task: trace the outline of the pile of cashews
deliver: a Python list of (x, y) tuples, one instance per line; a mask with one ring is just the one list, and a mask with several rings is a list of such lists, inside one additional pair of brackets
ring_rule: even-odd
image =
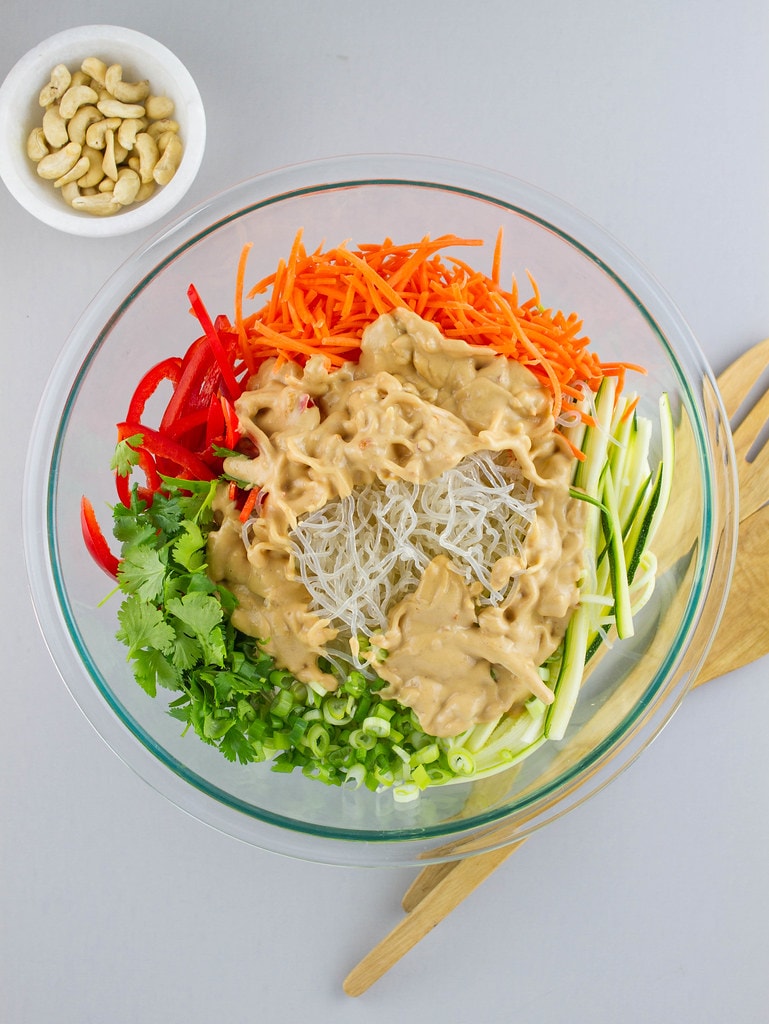
[(51, 182), (72, 209), (95, 215), (108, 216), (150, 197), (157, 186), (168, 184), (181, 162), (183, 150), (178, 123), (173, 119), (174, 103), (169, 97), (151, 94), (149, 81), (125, 82), (121, 64), (108, 65), (97, 57), (87, 57), (73, 74), (64, 64), (57, 64), (39, 95), (40, 106), (44, 108), (42, 125), (34, 128), (27, 138), (27, 156), (36, 163), (38, 176)]

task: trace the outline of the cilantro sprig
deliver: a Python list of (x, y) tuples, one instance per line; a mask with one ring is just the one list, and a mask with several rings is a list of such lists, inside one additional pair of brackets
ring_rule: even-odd
[(129, 507), (119, 504), (114, 507), (114, 534), (122, 543), (122, 555), (118, 572), (118, 585), (126, 597), (118, 613), (120, 628), (116, 637), (126, 645), (136, 680), (151, 697), (156, 695), (158, 686), (174, 690), (184, 687), (188, 674), (200, 666), (224, 666), (227, 653), (225, 617), (234, 600), (228, 591), (215, 585), (206, 574), (205, 548), (207, 534), (213, 522), (212, 504), (217, 482), (195, 482), (164, 478), (164, 491), (156, 493), (150, 506), (133, 490)]

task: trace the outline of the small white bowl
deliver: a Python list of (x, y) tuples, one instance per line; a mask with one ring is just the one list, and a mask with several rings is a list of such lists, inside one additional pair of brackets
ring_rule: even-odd
[[(200, 167), (205, 147), (206, 127), (205, 114), (199, 91), (187, 69), (175, 55), (159, 42), (137, 31), (109, 25), (89, 25), (66, 30), (41, 42), (18, 61), (0, 87), (0, 176), (16, 200), (39, 220), (57, 229), (82, 236), (107, 237), (128, 233), (151, 225), (171, 211), (188, 191)], [(33, 127), (42, 124), (42, 112), (37, 98), (55, 65), (62, 63), (74, 71), (89, 56), (97, 57), (109, 64), (118, 63), (123, 66), (125, 81), (148, 79), (153, 93), (168, 95), (175, 103), (174, 119), (178, 122), (184, 149), (181, 163), (170, 183), (157, 189), (149, 199), (105, 218), (74, 210), (66, 204), (51, 181), (41, 179), (26, 152), (26, 140)]]

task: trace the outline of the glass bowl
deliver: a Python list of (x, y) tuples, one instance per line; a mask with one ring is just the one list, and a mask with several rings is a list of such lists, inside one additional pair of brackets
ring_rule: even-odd
[[(627, 767), (667, 723), (701, 666), (719, 621), (732, 570), (736, 532), (736, 483), (730, 434), (713, 376), (686, 323), (664, 291), (625, 249), (591, 221), (557, 199), (523, 182), (483, 168), (422, 157), (365, 154), (283, 168), (237, 185), (186, 215), (132, 256), (97, 295), (67, 341), (43, 396), (29, 454), (24, 503), (25, 548), (33, 597), (43, 635), (66, 686), (93, 726), (117, 755), (174, 804), (211, 826), (263, 849), (317, 862), (376, 866), (430, 863), (454, 859), (517, 841), (578, 805)], [(669, 509), (660, 536), (660, 573), (654, 596), (638, 618), (635, 636), (609, 650), (586, 681), (564, 739), (544, 745), (517, 766), (485, 780), (428, 789), (414, 802), (397, 803), (390, 793), (323, 785), (298, 773), (278, 774), (265, 765), (235, 765), (182, 728), (165, 710), (173, 695), (151, 699), (136, 685), (116, 635), (118, 601), (104, 601), (110, 584), (83, 548), (79, 514), (81, 494), (102, 510), (116, 499), (109, 466), (118, 421), (142, 372), (167, 355), (181, 355), (196, 336), (185, 293), (194, 282), (212, 311), (232, 314), (238, 257), (244, 244), (253, 242), (248, 273), (253, 282), (273, 271), (301, 227), (308, 251), (321, 244), (380, 242), (387, 236), (403, 243), (450, 233), (487, 240), (484, 248), (471, 250), (474, 267), (490, 268), (494, 241), (500, 226), (505, 236), (502, 278), (533, 273), (549, 305), (579, 313), (601, 359), (642, 363), (648, 372), (637, 384), (641, 410), (654, 419), (660, 393), (669, 393), (675, 422), (676, 458)]]

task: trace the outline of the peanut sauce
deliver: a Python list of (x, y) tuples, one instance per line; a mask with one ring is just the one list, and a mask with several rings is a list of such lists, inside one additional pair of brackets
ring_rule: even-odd
[(339, 636), (334, 623), (313, 613), (309, 593), (294, 572), (290, 535), (300, 518), (372, 481), (403, 480), (419, 484), (436, 478), (474, 451), (510, 452), (531, 485), (538, 509), (523, 546), (523, 558), (500, 558), (491, 569), (496, 584), (516, 579), (505, 598), (497, 605), (478, 605), (479, 584), (467, 584), (443, 554), (430, 561), (416, 589), (388, 611), (388, 628), (371, 643), (388, 655), (374, 667), (387, 686), (380, 694), (412, 708), (427, 734), (452, 737), (480, 722), (492, 721), (533, 694), (549, 704), (553, 697), (537, 669), (557, 649), (576, 604), (584, 556), (582, 504), (568, 494), (575, 457), (554, 429), (551, 395), (527, 368), (487, 348), (444, 337), (435, 326), (410, 311), (399, 309), (381, 316), (363, 332), (360, 361), (330, 372), (322, 356), (312, 356), (304, 367), (266, 361), (236, 404), (241, 432), (254, 442), (258, 455), (225, 460), (225, 472), (258, 489), (264, 498), (260, 513), (249, 525), (245, 544), (237, 509), (222, 486), (214, 503), (219, 525), (208, 538), (208, 571), (212, 578), (230, 588), (240, 602), (231, 619), (238, 629), (261, 640), (275, 660), (301, 680), (336, 689), (338, 680), (318, 667), (325, 645)]

